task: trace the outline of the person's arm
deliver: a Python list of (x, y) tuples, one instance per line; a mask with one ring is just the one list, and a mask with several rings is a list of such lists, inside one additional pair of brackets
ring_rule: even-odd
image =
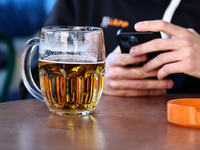
[(138, 23), (135, 25), (135, 29), (142, 32), (145, 31), (161, 31), (171, 36), (173, 38), (169, 39), (157, 39), (134, 47), (130, 50), (130, 54), (133, 56), (137, 56), (142, 55), (149, 52), (164, 50), (171, 50), (171, 51), (158, 55), (157, 57), (153, 59), (143, 66), (144, 71), (146, 72), (150, 72), (156, 68), (160, 68), (157, 76), (160, 80), (164, 78), (170, 74), (179, 73), (184, 73), (188, 75), (200, 78), (200, 35), (192, 29), (189, 29), (183, 28), (161, 20), (157, 20), (155, 21), (146, 21)]

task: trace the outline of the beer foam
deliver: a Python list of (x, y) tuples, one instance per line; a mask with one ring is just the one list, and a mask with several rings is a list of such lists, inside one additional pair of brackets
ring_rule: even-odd
[(39, 53), (42, 55), (44, 55), (46, 50), (49, 50), (55, 52), (78, 52), (76, 51), (82, 52), (86, 52), (90, 49), (89, 47), (90, 45), (79, 46), (76, 50), (75, 47), (76, 46), (67, 45), (67, 43), (63, 43), (61, 46), (61, 44), (51, 43), (42, 43), (41, 42), (40, 47)]
[(105, 63), (105, 61), (97, 62), (97, 59), (93, 57), (82, 56), (70, 55), (72, 56), (62, 55), (55, 55), (57, 56), (53, 55), (55, 56), (50, 56), (44, 59), (39, 59), (39, 61), (47, 62), (51, 63), (55, 63), (70, 64), (94, 64)]

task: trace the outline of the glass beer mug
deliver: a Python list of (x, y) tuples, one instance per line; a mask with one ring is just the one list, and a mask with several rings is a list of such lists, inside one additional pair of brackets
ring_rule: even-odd
[[(42, 28), (40, 38), (35, 38), (31, 39), (25, 44), (21, 59), (21, 77), (28, 91), (36, 98), (44, 101), (49, 109), (53, 114), (64, 115), (88, 115), (94, 110), (98, 103), (102, 94), (104, 82), (105, 64), (105, 50), (103, 30), (101, 28), (85, 26), (86, 27), (76, 26), (58, 27), (51, 26)], [(39, 72), (40, 86), (41, 90), (39, 89), (33, 80), (30, 67), (31, 59), (36, 46), (39, 46), (39, 56), (38, 60), (39, 64)]]

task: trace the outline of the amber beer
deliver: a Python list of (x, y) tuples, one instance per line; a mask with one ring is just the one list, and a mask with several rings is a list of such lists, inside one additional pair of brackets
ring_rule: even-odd
[(56, 114), (61, 112), (58, 110), (62, 110), (62, 112), (70, 114), (70, 112), (73, 114), (82, 110), (87, 110), (86, 113), (91, 113), (95, 108), (98, 103), (102, 93), (104, 82), (105, 62), (97, 62), (87, 58), (78, 58), (75, 60), (68, 57), (58, 56), (54, 57), (52, 56), (44, 60), (39, 59), (39, 67), (40, 85), (43, 97), (46, 104), (52, 112)]

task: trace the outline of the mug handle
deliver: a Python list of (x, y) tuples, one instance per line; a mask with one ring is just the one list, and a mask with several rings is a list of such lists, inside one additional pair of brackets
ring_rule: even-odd
[(38, 45), (39, 47), (40, 39), (38, 36), (27, 41), (24, 47), (21, 57), (21, 62), (20, 67), (21, 77), (24, 84), (27, 89), (31, 95), (35, 97), (35, 98), (40, 100), (44, 102), (41, 92), (41, 91), (36, 84), (33, 79), (30, 66), (31, 66), (31, 56), (35, 50)]

